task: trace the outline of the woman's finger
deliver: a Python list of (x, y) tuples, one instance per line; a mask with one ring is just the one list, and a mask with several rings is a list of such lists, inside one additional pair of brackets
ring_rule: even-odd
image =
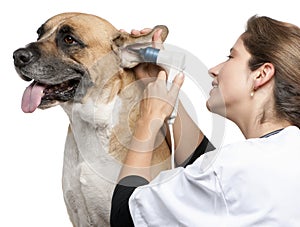
[(119, 29), (119, 31), (123, 33), (127, 33), (128, 32), (124, 29)]
[(139, 30), (133, 29), (131, 31), (132, 36), (133, 35), (140, 35), (141, 33)]
[(177, 74), (172, 83), (172, 85), (170, 89), (169, 93), (171, 97), (177, 98), (178, 95), (181, 87), (184, 81), (184, 75), (181, 71), (181, 73)]
[(145, 28), (141, 30), (140, 33), (142, 34), (146, 34), (150, 32), (151, 32), (151, 28)]
[(157, 80), (161, 80), (166, 81), (167, 76), (165, 71), (161, 71), (158, 73)]

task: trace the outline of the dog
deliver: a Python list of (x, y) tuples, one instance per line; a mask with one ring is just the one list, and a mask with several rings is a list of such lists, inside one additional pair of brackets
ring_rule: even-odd
[[(46, 109), (58, 105), (64, 109), (70, 121), (65, 145), (62, 184), (65, 203), (73, 226), (109, 226), (109, 219), (112, 193), (130, 142), (135, 123), (139, 116), (139, 105), (143, 92), (143, 84), (139, 83), (133, 68), (137, 63), (127, 62), (123, 60), (119, 50), (131, 44), (151, 42), (154, 32), (158, 29), (162, 29), (162, 40), (164, 41), (168, 34), (167, 26), (155, 26), (149, 34), (136, 36), (118, 30), (106, 20), (95, 15), (73, 12), (69, 12), (56, 15), (47, 20), (38, 30), (38, 39), (22, 48), (17, 49), (13, 54), (15, 69), (22, 79), (32, 83), (25, 89), (22, 100), (22, 110), (26, 113), (33, 113), (37, 108)], [(154, 167), (153, 176), (160, 171), (170, 168), (170, 149), (162, 133), (161, 139), (155, 150), (152, 162)]]

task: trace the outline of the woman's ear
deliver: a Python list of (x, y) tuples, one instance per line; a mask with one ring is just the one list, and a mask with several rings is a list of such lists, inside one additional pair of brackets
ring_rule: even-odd
[(271, 63), (265, 63), (257, 70), (258, 72), (254, 78), (254, 87), (253, 85), (254, 91), (258, 90), (258, 89), (266, 84), (270, 81), (271, 81), (275, 73), (275, 68), (273, 64)]

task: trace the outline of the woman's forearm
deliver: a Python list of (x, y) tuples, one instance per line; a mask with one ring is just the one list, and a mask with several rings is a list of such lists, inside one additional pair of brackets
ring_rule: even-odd
[(160, 128), (162, 123), (157, 120), (139, 119), (136, 126), (132, 139), (129, 150), (126, 156), (119, 178), (121, 179), (127, 176), (131, 175), (135, 175), (140, 176), (150, 181), (151, 179), (150, 174), (151, 176), (151, 162), (154, 148), (155, 144), (155, 140)]
[[(179, 165), (185, 161), (186, 161), (195, 150), (204, 138), (203, 132), (202, 132), (186, 111), (184, 107), (181, 102), (179, 102), (178, 111), (178, 113), (175, 121), (173, 127), (174, 132), (175, 150), (175, 155), (176, 163)], [(169, 145), (170, 143), (170, 133), (167, 133), (167, 138)]]

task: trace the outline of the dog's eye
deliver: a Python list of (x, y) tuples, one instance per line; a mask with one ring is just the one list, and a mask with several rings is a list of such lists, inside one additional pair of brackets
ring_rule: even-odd
[(77, 43), (76, 40), (71, 36), (69, 35), (64, 38), (64, 42), (69, 45)]

